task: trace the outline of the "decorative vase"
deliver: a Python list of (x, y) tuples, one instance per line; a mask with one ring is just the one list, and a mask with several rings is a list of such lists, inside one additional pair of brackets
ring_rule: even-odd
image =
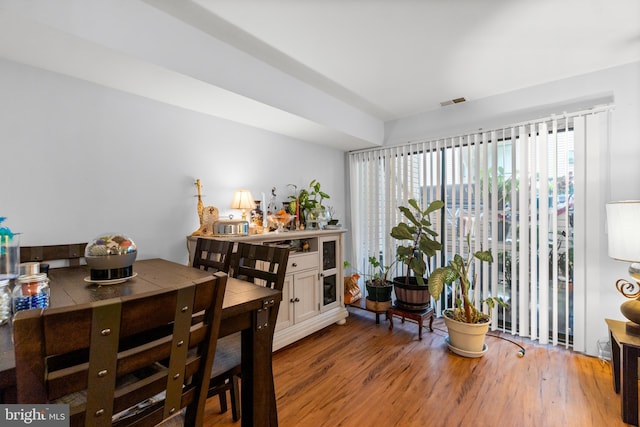
[(133, 277), (133, 264), (137, 256), (137, 247), (131, 238), (123, 234), (115, 233), (104, 233), (87, 244), (85, 251), (85, 258), (90, 270), (90, 279), (94, 281), (99, 281), (125, 279)]
[(490, 322), (478, 323), (477, 324), (471, 323), (460, 322), (451, 318), (448, 314), (452, 310), (445, 310), (443, 317), (449, 333), (448, 340), (449, 348), (456, 354), (466, 357), (481, 357), (487, 351), (487, 347), (485, 343), (485, 338), (489, 328)]
[(415, 311), (423, 311), (430, 307), (431, 297), (426, 283), (428, 278), (424, 278), (425, 285), (418, 285), (416, 277), (410, 276), (407, 285), (406, 276), (401, 276), (399, 277), (395, 277), (393, 281), (394, 290), (396, 297), (395, 305), (402, 310)]

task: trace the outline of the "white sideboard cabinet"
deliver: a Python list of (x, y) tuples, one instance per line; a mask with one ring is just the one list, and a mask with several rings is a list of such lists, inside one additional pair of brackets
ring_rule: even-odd
[[(291, 247), (283, 290), (283, 298), (280, 305), (273, 343), (274, 351), (296, 341), (333, 323), (344, 324), (348, 313), (344, 305), (343, 272), (343, 239), (345, 230), (306, 230), (304, 231), (272, 232), (264, 234), (244, 236), (226, 236), (204, 237), (213, 239), (230, 240), (236, 242), (243, 241), (260, 244), (282, 244)], [(189, 236), (187, 240), (190, 265), (193, 259), (197, 237)]]

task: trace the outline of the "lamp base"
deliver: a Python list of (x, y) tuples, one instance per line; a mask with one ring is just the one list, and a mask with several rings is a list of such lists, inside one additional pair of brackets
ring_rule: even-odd
[(636, 323), (629, 321), (626, 324), (626, 332), (628, 335), (639, 336), (640, 336), (640, 325)]
[(627, 332), (632, 335), (640, 335), (640, 301), (636, 299), (625, 301), (620, 307), (620, 310), (623, 316), (629, 321), (626, 328)]

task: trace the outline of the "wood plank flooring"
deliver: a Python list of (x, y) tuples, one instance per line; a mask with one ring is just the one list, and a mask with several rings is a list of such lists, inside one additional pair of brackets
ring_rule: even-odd
[[(434, 333), (424, 328), (422, 341), (418, 340), (416, 324), (408, 321), (404, 323), (394, 319), (394, 331), (388, 331), (388, 323), (381, 315), (381, 324), (375, 325), (375, 314), (349, 307), (350, 315), (345, 326), (333, 325), (275, 353), (273, 361), (279, 423), (281, 427), (390, 426), (533, 426), (537, 427), (570, 426), (625, 426), (621, 420), (620, 397), (613, 390), (610, 364), (561, 348), (541, 345), (506, 334), (501, 335), (526, 347), (524, 358), (517, 357), (519, 347), (503, 338), (487, 337), (488, 352), (481, 358), (473, 359), (460, 357), (449, 351), (444, 340), (446, 330), (441, 319), (434, 320)], [(206, 406), (205, 426), (241, 425), (232, 422), (230, 410), (221, 415), (217, 398), (210, 398)]]

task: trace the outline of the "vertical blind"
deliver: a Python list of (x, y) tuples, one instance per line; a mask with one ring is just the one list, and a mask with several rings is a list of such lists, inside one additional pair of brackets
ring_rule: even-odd
[[(402, 220), (398, 206), (406, 206), (409, 199), (415, 199), (424, 206), (437, 198), (446, 202), (443, 210), (435, 213), (431, 219), (443, 245), (442, 252), (430, 260), (431, 269), (446, 263), (457, 253), (490, 249), (495, 261), (490, 264), (475, 263), (472, 273), (477, 279), (473, 286), (476, 304), (489, 295), (502, 297), (509, 305), (508, 309), (499, 308), (493, 311), (492, 327), (547, 343), (571, 345), (575, 323), (582, 327), (582, 319), (575, 318), (573, 306), (584, 306), (584, 284), (574, 281), (574, 266), (582, 262), (580, 252), (574, 254), (574, 217), (584, 215), (576, 198), (585, 197), (584, 189), (575, 188), (575, 174), (585, 176), (585, 165), (576, 163), (590, 144), (603, 144), (608, 132), (589, 132), (584, 129), (596, 121), (599, 128), (608, 126), (611, 107), (604, 107), (510, 125), (502, 128), (392, 147), (354, 152), (349, 155), (353, 244), (352, 262), (359, 271), (367, 271), (368, 257), (375, 256), (388, 266), (394, 261), (397, 242), (389, 236), (391, 228)], [(456, 297), (449, 289), (440, 301), (434, 302), (439, 313), (452, 305)], [(398, 262), (391, 271), (395, 275), (405, 274)]]

